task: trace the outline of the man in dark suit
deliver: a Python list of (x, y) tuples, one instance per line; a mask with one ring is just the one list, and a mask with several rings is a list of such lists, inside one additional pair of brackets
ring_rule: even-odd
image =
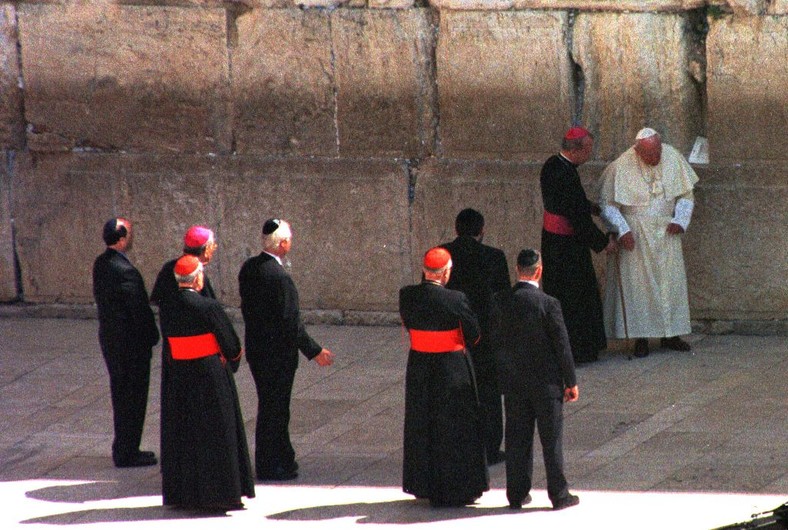
[(541, 255), (533, 249), (520, 251), (517, 261), (518, 282), (510, 291), (499, 293), (495, 298), (494, 324), (496, 341), (495, 350), (498, 363), (501, 388), (504, 394), (506, 425), (505, 441), (507, 455), (506, 462), (507, 496), (510, 508), (518, 509), (532, 500), (529, 493), (532, 486), (533, 464), (533, 440), (535, 423), (539, 431), (547, 477), (547, 490), (554, 509), (562, 509), (579, 503), (579, 498), (569, 493), (563, 467), (562, 435), (563, 425), (562, 402), (573, 402), (579, 398), (571, 349), (559, 302), (539, 289), (538, 282), (542, 273)]
[(484, 218), (481, 213), (471, 208), (460, 211), (455, 220), (456, 239), (441, 246), (449, 251), (452, 258), (453, 270), (446, 287), (464, 292), (478, 320), (481, 331), (481, 340), (470, 349), (483, 417), (485, 446), (488, 464), (495, 464), (505, 460), (505, 455), (500, 449), (503, 438), (503, 415), (500, 390), (497, 383), (495, 361), (490, 342), (491, 337), (489, 324), (493, 293), (510, 289), (510, 279), (505, 253), (499, 249), (483, 244), (484, 228)]
[(308, 334), (300, 316), (298, 292), (292, 279), (283, 266), (282, 260), (289, 253), (292, 243), (292, 231), (288, 222), (278, 219), (269, 219), (263, 224), (262, 235), (263, 252), (244, 263), (239, 274), (239, 283), (242, 313), (245, 325), (245, 345), (246, 355), (258, 394), (258, 408), (255, 441), (255, 457), (256, 477), (261, 480), (290, 480), (298, 477), (294, 451), (289, 435), (290, 403), (299, 350), (310, 360), (314, 359), (322, 367), (333, 363), (333, 354), (316, 343)]
[(95, 259), (93, 271), (93, 289), (98, 311), (99, 325), (99, 340), (103, 356), (109, 372), (114, 424), (113, 461), (117, 467), (148, 466), (158, 464), (153, 452), (139, 450), (147, 403), (150, 375), (150, 363), (153, 346), (158, 343), (159, 335), (142, 276), (127, 258), (126, 253), (132, 249), (133, 239), (132, 225), (126, 218), (113, 218), (104, 223), (103, 238), (107, 247), (105, 252)]

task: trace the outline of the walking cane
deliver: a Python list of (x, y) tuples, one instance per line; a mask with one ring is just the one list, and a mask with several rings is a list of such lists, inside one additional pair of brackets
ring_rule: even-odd
[[(627, 351), (630, 351), (629, 344), (629, 340), (626, 305), (623, 290), (620, 263), (620, 256), (619, 252), (615, 252), (615, 259), (617, 282), (622, 311), (625, 336)], [(628, 361), (632, 359), (632, 355), (628, 353), (627, 357)]]

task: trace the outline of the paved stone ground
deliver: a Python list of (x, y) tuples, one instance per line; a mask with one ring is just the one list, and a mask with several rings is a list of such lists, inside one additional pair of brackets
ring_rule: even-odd
[[(359, 523), (383, 528), (401, 524), (416, 528), (477, 528), (481, 525), (522, 525), (527, 528), (708, 529), (748, 519), (754, 513), (770, 510), (788, 500), (788, 347), (785, 337), (691, 336), (693, 353), (666, 352), (655, 347), (650, 358), (629, 361), (618, 343), (596, 364), (579, 368), (580, 402), (566, 406), (566, 466), (572, 490), (581, 496), (580, 506), (559, 512), (549, 511), (540, 448), (536, 452), (534, 503), (516, 514), (506, 508), (504, 465), (490, 467), (492, 489), (473, 507), (437, 510), (400, 492), (405, 350), (403, 331), (393, 327), (311, 326), (312, 335), (338, 355), (334, 366), (322, 369), (310, 362), (300, 365), (294, 393), (292, 431), (301, 470), (298, 480), (282, 484), (258, 483), (256, 498), (246, 501), (246, 510), (218, 517), (172, 510), (161, 507), (159, 468), (115, 469), (110, 461), (111, 413), (107, 376), (96, 341), (96, 320), (24, 318), (0, 316), (0, 527), (48, 528), (58, 524), (90, 528), (214, 528), (223, 523), (248, 528), (352, 528)], [(160, 367), (156, 348), (143, 448), (158, 451)], [(251, 448), (257, 396), (247, 367), (244, 363), (236, 376)]]

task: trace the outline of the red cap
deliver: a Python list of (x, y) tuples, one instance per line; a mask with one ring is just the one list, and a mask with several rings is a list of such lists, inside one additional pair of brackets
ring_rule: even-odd
[(184, 237), (184, 245), (191, 248), (199, 248), (206, 244), (212, 238), (212, 231), (204, 226), (198, 226), (194, 225), (188, 229)]
[(194, 273), (199, 268), (201, 263), (196, 256), (189, 255), (185, 255), (178, 259), (173, 270), (177, 276), (188, 276)]
[(423, 264), (425, 268), (432, 270), (439, 270), (446, 266), (451, 260), (451, 255), (445, 248), (439, 247), (434, 247), (425, 253)]
[(583, 138), (590, 135), (589, 131), (581, 126), (576, 126), (569, 129), (565, 134), (564, 139), (569, 140), (574, 140)]

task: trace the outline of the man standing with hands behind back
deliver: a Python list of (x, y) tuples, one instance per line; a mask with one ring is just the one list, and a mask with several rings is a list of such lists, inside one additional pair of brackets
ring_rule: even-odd
[(299, 350), (310, 360), (314, 359), (321, 367), (333, 364), (333, 353), (316, 343), (308, 334), (300, 316), (298, 292), (292, 279), (281, 262), (290, 251), (292, 244), (292, 231), (289, 223), (280, 219), (268, 219), (262, 227), (262, 252), (244, 263), (239, 274), (239, 283), (242, 313), (245, 325), (245, 345), (246, 355), (258, 394), (258, 408), (255, 441), (255, 459), (256, 475), (259, 480), (285, 481), (297, 478), (298, 467), (289, 434), (290, 406), (292, 388), (297, 367)]
[(562, 442), (563, 424), (563, 402), (577, 401), (579, 394), (569, 340), (558, 300), (542, 292), (538, 283), (542, 273), (541, 256), (535, 250), (527, 249), (520, 252), (517, 259), (518, 281), (512, 290), (497, 294), (493, 323), (496, 330), (496, 349), (501, 387), (504, 394), (505, 411), (506, 478), (507, 498), (511, 509), (518, 509), (530, 502), (533, 472), (533, 442), (535, 423), (538, 428), (546, 470), (548, 495), (555, 511), (579, 504), (579, 498), (569, 493), (564, 471)]

